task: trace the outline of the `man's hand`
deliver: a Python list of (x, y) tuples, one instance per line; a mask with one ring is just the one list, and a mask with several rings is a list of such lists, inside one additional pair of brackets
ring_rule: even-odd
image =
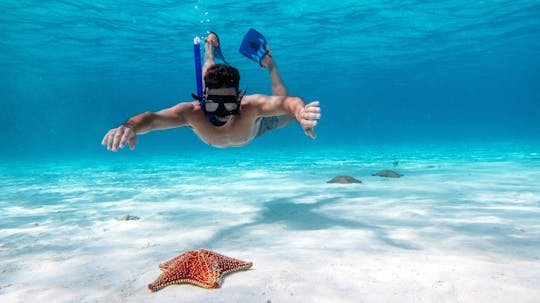
[(102, 140), (102, 145), (106, 145), (108, 150), (115, 152), (120, 148), (123, 148), (127, 142), (131, 150), (133, 150), (138, 141), (134, 128), (127, 125), (121, 125), (120, 127), (109, 130)]
[(315, 101), (310, 103), (305, 105), (305, 106), (300, 112), (300, 116), (298, 120), (300, 124), (304, 130), (306, 135), (314, 139), (316, 138), (316, 134), (314, 133), (313, 129), (317, 124), (317, 120), (319, 120), (321, 116), (320, 112), (319, 101)]

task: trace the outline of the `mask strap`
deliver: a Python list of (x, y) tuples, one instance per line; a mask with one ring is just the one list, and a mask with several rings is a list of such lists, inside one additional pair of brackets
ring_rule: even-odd
[(240, 103), (243, 98), (247, 93), (248, 89), (248, 87), (247, 85), (245, 89), (242, 93), (242, 96), (238, 102)]
[(202, 101), (203, 99), (204, 98), (196, 95), (197, 94), (192, 93), (191, 95), (195, 100)]

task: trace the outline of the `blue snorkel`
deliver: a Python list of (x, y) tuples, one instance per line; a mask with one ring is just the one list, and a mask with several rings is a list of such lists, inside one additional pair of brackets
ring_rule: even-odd
[(196, 74), (197, 94), (199, 98), (203, 97), (202, 74), (201, 57), (200, 48), (200, 44), (201, 40), (199, 37), (195, 37), (194, 40), (194, 52), (195, 70)]
[[(206, 118), (215, 126), (220, 126), (224, 125), (227, 121), (222, 121), (217, 118), (216, 114), (234, 115), (238, 114), (240, 100), (238, 100), (237, 108), (228, 110), (224, 105), (219, 105), (219, 107), (211, 113), (208, 112), (205, 104), (206, 100), (203, 90), (203, 81), (201, 61), (201, 52), (200, 48), (201, 40), (199, 37), (194, 37), (194, 56), (196, 77), (197, 91), (197, 95), (191, 94), (194, 99), (198, 100), (200, 108), (204, 113)], [(220, 58), (225, 62), (223, 56), (219, 50)], [(217, 36), (215, 33), (211, 32), (212, 33)], [(220, 96), (214, 96), (215, 98)]]
[(201, 55), (200, 46), (201, 40), (199, 37), (195, 37), (193, 46), (194, 52), (195, 70), (196, 74), (197, 94), (196, 98), (199, 102), (201, 108), (205, 114), (206, 118), (210, 120), (213, 116), (206, 111), (203, 102), (203, 98), (204, 96), (203, 91), (202, 76)]

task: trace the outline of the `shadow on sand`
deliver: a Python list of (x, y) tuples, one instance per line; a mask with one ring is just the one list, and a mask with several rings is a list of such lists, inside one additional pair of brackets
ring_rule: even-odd
[(357, 229), (369, 231), (379, 240), (384, 244), (403, 249), (417, 249), (416, 244), (403, 241), (398, 241), (389, 237), (387, 231), (382, 227), (355, 220), (340, 218), (325, 215), (321, 209), (325, 206), (338, 202), (342, 197), (325, 198), (313, 203), (296, 203), (292, 201), (306, 197), (298, 196), (293, 198), (282, 198), (268, 201), (263, 203), (261, 208), (252, 222), (237, 225), (219, 230), (214, 236), (201, 243), (202, 247), (210, 247), (218, 245), (221, 241), (229, 241), (239, 238), (248, 233), (249, 229), (258, 226), (278, 225), (283, 227), (289, 231), (305, 231), (322, 230), (340, 227), (350, 229)]

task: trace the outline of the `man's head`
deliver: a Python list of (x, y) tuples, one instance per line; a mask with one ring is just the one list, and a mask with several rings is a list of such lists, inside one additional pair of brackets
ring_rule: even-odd
[(204, 77), (204, 80), (206, 88), (202, 105), (205, 112), (212, 118), (209, 120), (217, 126), (223, 125), (227, 119), (231, 116), (239, 114), (242, 94), (239, 90), (239, 84), (240, 76), (238, 70), (232, 66), (221, 64), (215, 64), (208, 68)]
[(231, 88), (235, 88), (238, 93), (239, 87), (240, 75), (238, 70), (231, 66), (223, 64), (215, 64), (207, 69), (204, 79), (205, 85), (207, 89)]

